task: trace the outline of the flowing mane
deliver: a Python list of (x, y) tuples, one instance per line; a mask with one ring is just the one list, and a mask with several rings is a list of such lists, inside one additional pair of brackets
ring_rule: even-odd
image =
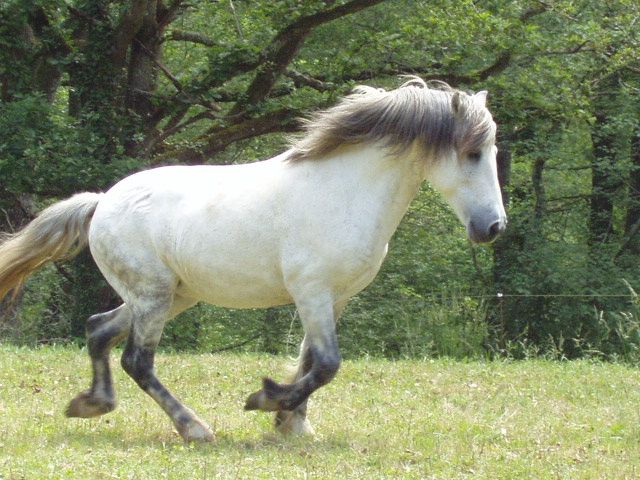
[(445, 151), (456, 149), (460, 154), (477, 150), (481, 145), (495, 137), (496, 127), (487, 109), (463, 92), (452, 88), (444, 82), (428, 83), (416, 76), (411, 78), (397, 89), (387, 91), (366, 86), (359, 86), (334, 107), (318, 112), (303, 123), (305, 135), (293, 143), (289, 159), (294, 161), (320, 158), (328, 154), (341, 145), (367, 143), (381, 141), (396, 152), (402, 152), (416, 142), (427, 153), (437, 157)]

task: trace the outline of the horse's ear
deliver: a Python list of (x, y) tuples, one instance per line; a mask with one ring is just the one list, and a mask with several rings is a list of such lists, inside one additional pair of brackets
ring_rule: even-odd
[(462, 99), (461, 98), (462, 92), (456, 91), (452, 94), (451, 100), (452, 108), (453, 112), (457, 115), (459, 112), (461, 108), (462, 103)]
[(483, 107), (485, 107), (488, 94), (488, 91), (484, 90), (479, 92), (474, 95), (473, 96), (474, 101), (479, 105)]
[(350, 92), (353, 94), (360, 94), (379, 93), (383, 93), (386, 91), (385, 90), (381, 88), (377, 88), (365, 85), (358, 85)]
[(400, 88), (409, 87), (427, 88), (427, 83), (422, 79), (416, 76), (408, 75), (406, 75), (401, 77), (407, 79), (407, 81), (400, 86)]

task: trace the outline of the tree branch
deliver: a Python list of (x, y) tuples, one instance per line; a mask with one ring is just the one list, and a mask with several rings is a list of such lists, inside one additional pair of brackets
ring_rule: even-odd
[(155, 55), (144, 45), (144, 43), (137, 39), (134, 39), (138, 46), (144, 53), (163, 73), (170, 81), (174, 86), (178, 92), (183, 92), (183, 87), (179, 80), (173, 75), (163, 63), (159, 61)]
[(539, 5), (526, 10), (521, 14), (519, 18), (521, 22), (525, 23), (532, 18), (546, 12), (552, 7), (546, 3), (542, 1), (538, 1)]
[(180, 41), (186, 41), (190, 42), (204, 45), (210, 47), (215, 46), (217, 43), (212, 39), (204, 34), (197, 32), (191, 32), (179, 30), (172, 30), (166, 38), (167, 40)]
[(506, 69), (510, 65), (512, 58), (512, 53), (509, 51), (504, 52), (495, 60), (493, 64), (478, 72), (473, 76), (482, 81), (484, 81), (491, 77), (500, 73)]
[(184, 3), (184, 0), (175, 0), (165, 7), (162, 0), (158, 0), (157, 15), (157, 20), (159, 29), (163, 29), (177, 18), (177, 17), (181, 12), (179, 11), (188, 7), (188, 5)]
[(116, 65), (124, 65), (126, 58), (127, 52), (132, 41), (143, 24), (144, 17), (147, 12), (148, 0), (133, 0), (129, 12), (123, 15), (114, 33), (114, 45), (112, 57)]
[(238, 102), (232, 109), (231, 114), (238, 114), (248, 106), (253, 106), (265, 99), (275, 84), (278, 78), (287, 68), (312, 30), (321, 25), (342, 17), (356, 12), (379, 3), (384, 0), (352, 0), (346, 4), (300, 18), (290, 24), (277, 34), (268, 47), (263, 51), (260, 61), (261, 66), (253, 81), (246, 91), (242, 102)]
[(230, 8), (232, 12), (235, 22), (238, 35), (241, 41), (244, 41), (245, 39), (241, 24), (234, 5), (233, 0), (229, 0)]
[(199, 147), (190, 147), (177, 151), (169, 151), (156, 158), (157, 164), (170, 158), (186, 164), (199, 164), (204, 163), (210, 158), (223, 151), (230, 145), (236, 142), (270, 133), (296, 131), (298, 127), (296, 120), (300, 115), (300, 111), (292, 109), (284, 108), (283, 109), (266, 113), (262, 117), (250, 118), (227, 127), (218, 127), (210, 130), (205, 142)]
[(632, 241), (640, 229), (640, 220), (631, 226), (624, 242), (620, 247), (613, 257), (613, 261), (616, 261), (624, 252), (631, 244)]
[(185, 94), (190, 102), (195, 105), (200, 105), (208, 109), (218, 112), (222, 111), (222, 108), (213, 101), (205, 101), (201, 99), (191, 98), (191, 96), (185, 92), (183, 87), (179, 80), (173, 75), (163, 63), (159, 61), (156, 57), (142, 42), (135, 40), (141, 49), (163, 73), (171, 82), (179, 93)]
[(330, 91), (336, 90), (336, 85), (331, 82), (326, 82), (297, 71), (295, 70), (288, 70), (285, 74), (288, 78), (292, 79), (296, 87), (299, 88), (306, 86), (310, 87), (321, 92)]
[(173, 115), (173, 116), (162, 131), (156, 131), (145, 140), (144, 145), (145, 157), (159, 150), (158, 146), (166, 139), (190, 126), (203, 120), (215, 120), (217, 119), (211, 112), (207, 111), (202, 112), (182, 121), (188, 111), (188, 106), (185, 106), (182, 110)]

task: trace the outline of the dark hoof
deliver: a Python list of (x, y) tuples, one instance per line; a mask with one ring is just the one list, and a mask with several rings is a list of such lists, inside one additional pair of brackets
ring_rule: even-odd
[(263, 389), (253, 393), (248, 397), (244, 407), (245, 410), (251, 410), (274, 411), (282, 410), (280, 401), (281, 399), (283, 387), (282, 387), (272, 380), (268, 378), (263, 378)]
[(177, 427), (178, 432), (186, 443), (196, 442), (197, 443), (206, 443), (215, 441), (215, 434), (207, 424), (197, 418), (193, 418), (187, 423)]
[(261, 389), (260, 391), (252, 393), (247, 399), (245, 403), (244, 409), (245, 411), (256, 410), (261, 410), (266, 400), (266, 395)]
[(66, 417), (87, 418), (96, 417), (110, 412), (114, 410), (116, 406), (115, 402), (111, 400), (100, 399), (92, 396), (90, 392), (83, 392), (77, 396), (70, 402), (65, 411)]

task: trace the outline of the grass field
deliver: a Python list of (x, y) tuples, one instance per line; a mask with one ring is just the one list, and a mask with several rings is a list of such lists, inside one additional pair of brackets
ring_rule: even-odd
[(318, 435), (314, 438), (284, 439), (272, 434), (270, 415), (242, 410), (245, 396), (258, 388), (260, 376), (270, 374), (279, 379), (289, 359), (265, 356), (161, 354), (156, 367), (168, 386), (217, 430), (217, 442), (205, 445), (184, 445), (161, 410), (119, 370), (114, 367), (120, 402), (118, 410), (96, 420), (65, 419), (62, 412), (69, 399), (89, 384), (89, 366), (86, 352), (71, 348), (22, 349), (0, 345), (0, 479), (116, 479), (301, 478), (568, 479), (640, 479), (640, 370), (629, 366), (588, 362), (460, 362), (447, 360), (390, 362), (379, 360), (346, 361), (335, 382), (315, 394), (310, 406), (310, 417)]

